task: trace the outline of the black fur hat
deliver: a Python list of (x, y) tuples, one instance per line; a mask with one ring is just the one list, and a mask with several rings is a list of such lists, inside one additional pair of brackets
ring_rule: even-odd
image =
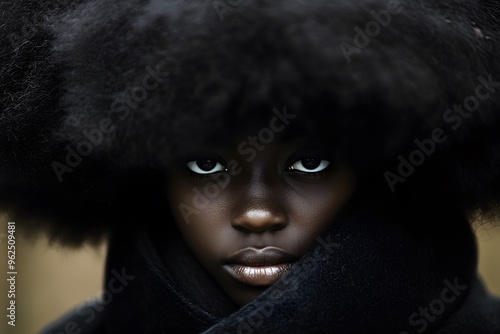
[(186, 146), (209, 142), (223, 145), (231, 138), (264, 125), (275, 112), (297, 115), (292, 132), (316, 135), (331, 143), (360, 176), (364, 197), (410, 204), (412, 208), (442, 208), (468, 213), (477, 208), (491, 209), (500, 194), (500, 62), (500, 5), (488, 0), (465, 1), (401, 0), (272, 1), (130, 0), (29, 1), (1, 1), (0, 48), (1, 71), (0, 122), (0, 206), (18, 220), (37, 219), (29, 228), (48, 229), (53, 237), (69, 243), (79, 243), (121, 225), (132, 210), (143, 212), (162, 205), (162, 177)]

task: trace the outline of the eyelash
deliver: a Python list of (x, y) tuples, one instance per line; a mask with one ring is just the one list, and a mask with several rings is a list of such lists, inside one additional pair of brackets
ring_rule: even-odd
[[(321, 160), (327, 160), (330, 164), (324, 169), (318, 172), (306, 172), (295, 170), (289, 170), (287, 166), (287, 172), (295, 173), (299, 175), (304, 178), (307, 178), (313, 180), (319, 180), (327, 178), (330, 175), (336, 171), (336, 167), (333, 159), (332, 159), (325, 158)], [(293, 163), (288, 166), (290, 166), (293, 164), (298, 161), (302, 160), (304, 159), (297, 159), (299, 160), (294, 160), (294, 162)]]
[[(205, 157), (207, 158), (197, 159), (197, 160), (192, 158), (190, 159), (184, 159), (185, 163), (184, 164), (186, 168), (185, 169), (188, 174), (193, 180), (198, 181), (205, 181), (211, 178), (212, 176), (222, 172), (226, 172), (228, 171), (226, 165), (227, 164), (224, 160), (219, 157)], [(208, 161), (206, 160), (210, 160), (220, 164), (225, 168), (224, 170), (206, 174), (197, 173), (191, 170), (188, 166), (189, 163), (193, 162)]]
[[(333, 172), (335, 171), (335, 167), (333, 161), (326, 158), (317, 158), (319, 159), (328, 161), (329, 165), (322, 170), (317, 172), (306, 172), (289, 168), (293, 165), (298, 162), (312, 157), (305, 158), (297, 158), (291, 159), (293, 163), (289, 163), (284, 172), (293, 173), (301, 176), (307, 178), (314, 180), (319, 180), (325, 178)], [(195, 180), (205, 180), (221, 172), (228, 172), (227, 168), (223, 171), (215, 171), (217, 172), (203, 174), (192, 171), (187, 165), (192, 162), (196, 162), (210, 160), (220, 164), (225, 167), (225, 162), (219, 160), (219, 159), (208, 158), (203, 160), (192, 160), (185, 163), (187, 171), (191, 177)]]

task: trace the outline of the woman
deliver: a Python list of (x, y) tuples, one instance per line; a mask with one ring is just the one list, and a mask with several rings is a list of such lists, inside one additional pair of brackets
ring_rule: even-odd
[[(83, 1), (46, 7), (43, 2), (5, 4), (2, 11), (11, 13), (5, 32), (2, 77), (2, 164), (1, 203), (17, 216), (33, 215), (51, 222), (26, 228), (49, 230), (50, 236), (72, 246), (107, 235), (110, 239), (102, 301), (77, 308), (44, 332), (121, 333), (498, 333), (500, 329), (500, 301), (488, 295), (477, 276), (477, 251), (470, 223), (473, 211), (494, 214), (499, 192), (500, 151), (496, 110), (499, 106), (498, 25), (499, 6), (490, 2), (382, 1), (232, 1)], [(22, 27), (26, 14), (44, 18), (35, 26)]]

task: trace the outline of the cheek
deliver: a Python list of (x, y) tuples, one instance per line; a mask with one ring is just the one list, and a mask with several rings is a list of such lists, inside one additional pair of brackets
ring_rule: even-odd
[(183, 183), (174, 181), (167, 189), (170, 210), (173, 212), (176, 225), (190, 248), (202, 262), (209, 257), (213, 257), (220, 253), (219, 249), (228, 233), (227, 227), (228, 223), (228, 197), (223, 193), (210, 197), (203, 193), (205, 187), (200, 187), (187, 183)]
[(289, 196), (290, 219), (297, 230), (299, 230), (302, 237), (313, 241), (329, 226), (352, 195), (355, 187), (355, 180), (353, 175), (347, 170), (341, 170), (326, 182), (312, 185), (307, 185), (302, 187)]
[(186, 181), (184, 175), (174, 175), (169, 180), (167, 187), (167, 194), (169, 207), (175, 218), (176, 222), (180, 228), (186, 225), (200, 226), (199, 222), (211, 215), (213, 210), (209, 210), (209, 208), (213, 208), (216, 203), (219, 196), (214, 196), (208, 191), (209, 187)]
[(309, 234), (314, 235), (318, 235), (328, 227), (332, 220), (340, 209), (340, 199), (334, 194), (330, 192), (326, 192), (322, 194), (315, 192), (314, 195), (310, 196), (302, 194), (300, 197), (292, 196), (289, 201), (291, 209), (290, 212), (291, 227), (302, 230), (301, 234), (305, 235)]

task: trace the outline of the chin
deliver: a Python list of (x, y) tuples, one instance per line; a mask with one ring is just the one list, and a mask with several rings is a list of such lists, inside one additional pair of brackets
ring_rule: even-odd
[(251, 302), (261, 295), (268, 287), (256, 287), (246, 286), (241, 288), (230, 291), (226, 291), (230, 299), (236, 304), (241, 307)]

